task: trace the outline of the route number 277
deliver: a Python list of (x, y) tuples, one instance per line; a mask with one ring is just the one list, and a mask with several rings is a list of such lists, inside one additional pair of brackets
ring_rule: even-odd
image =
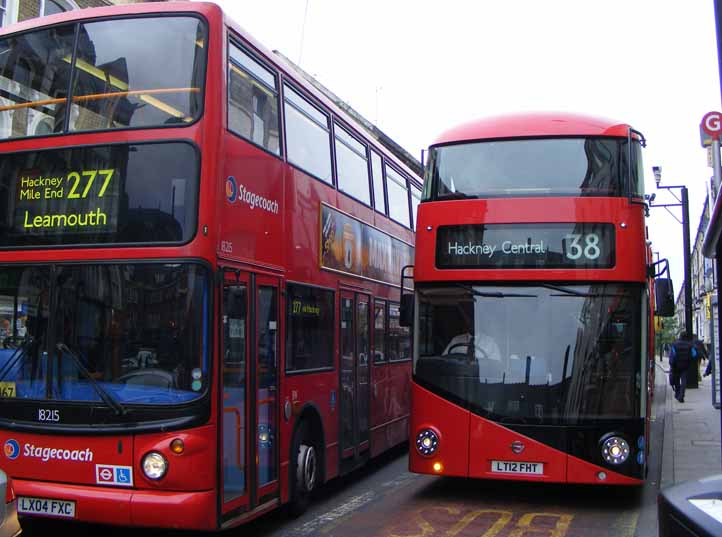
[(600, 246), (600, 238), (598, 234), (593, 233), (587, 234), (569, 234), (565, 235), (564, 240), (566, 244), (566, 257), (571, 260), (577, 260), (583, 257), (585, 260), (593, 260), (598, 259), (601, 253)]
[[(103, 197), (110, 182), (115, 170), (111, 169), (105, 169), (101, 170), (92, 170), (77, 172), (70, 172), (67, 176), (67, 181), (71, 187), (67, 197), (69, 199), (75, 199), (86, 198), (97, 176), (100, 175), (103, 182), (98, 193), (97, 197)], [(78, 191), (82, 188), (82, 192)]]

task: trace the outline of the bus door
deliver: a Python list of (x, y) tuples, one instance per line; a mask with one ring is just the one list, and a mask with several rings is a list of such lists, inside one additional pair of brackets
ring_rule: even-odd
[(340, 377), (341, 395), (340, 399), (341, 439), (342, 459), (357, 458), (369, 449), (369, 419), (370, 373), (369, 365), (370, 345), (369, 295), (342, 290), (340, 297)]
[(220, 458), (222, 466), (222, 513), (233, 517), (279, 497), (278, 403), (279, 315), (279, 291), (277, 278), (235, 271), (226, 271), (222, 290), (221, 335), (222, 422)]

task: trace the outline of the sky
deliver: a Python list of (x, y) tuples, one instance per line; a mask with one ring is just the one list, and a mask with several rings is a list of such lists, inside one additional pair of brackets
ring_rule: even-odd
[[(691, 240), (693, 245), (712, 171), (700, 142), (699, 125), (705, 112), (721, 110), (713, 0), (604, 0), (467, 0), (265, 0), (259, 3), (242, 0), (215, 0), (231, 18), (269, 49), (277, 50), (301, 66), (417, 158), (445, 129), (484, 116), (536, 110), (567, 111), (606, 117), (630, 124), (645, 135), (648, 144), (644, 154), (647, 194), (656, 190), (651, 166), (662, 167), (662, 185), (686, 185), (689, 191)], [(653, 250), (668, 260), (677, 293), (683, 281), (682, 238), (681, 208), (652, 208), (647, 222)], [(655, 203), (677, 203), (668, 191), (658, 189)]]

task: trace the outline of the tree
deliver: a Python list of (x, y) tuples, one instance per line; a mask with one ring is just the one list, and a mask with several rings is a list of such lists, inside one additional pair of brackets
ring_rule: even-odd
[(655, 356), (663, 357), (663, 350), (665, 345), (671, 345), (677, 338), (679, 330), (677, 316), (661, 318), (656, 317), (656, 328), (661, 328), (661, 330), (655, 330)]

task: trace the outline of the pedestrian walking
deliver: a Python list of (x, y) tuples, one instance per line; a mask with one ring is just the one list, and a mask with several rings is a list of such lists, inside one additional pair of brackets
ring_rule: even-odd
[(670, 370), (670, 383), (674, 389), (675, 397), (679, 402), (684, 402), (684, 398), (687, 384), (687, 375), (690, 367), (693, 363), (697, 363), (697, 356), (698, 352), (693, 340), (688, 336), (686, 332), (681, 332), (678, 339), (674, 341), (671, 346), (669, 358)]
[(709, 354), (706, 345), (703, 341), (698, 338), (697, 334), (693, 334), (693, 344), (695, 349), (697, 353), (697, 359), (693, 364), (695, 372), (699, 383), (702, 379), (700, 375), (700, 366), (703, 361), (707, 360), (707, 367), (709, 370)]

